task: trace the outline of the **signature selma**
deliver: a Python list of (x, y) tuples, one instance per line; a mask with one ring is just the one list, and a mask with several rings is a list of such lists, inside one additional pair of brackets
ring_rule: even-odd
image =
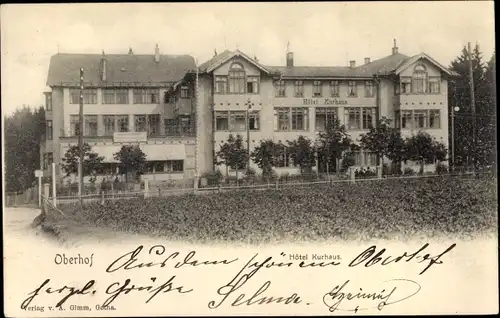
[(218, 301), (213, 300), (209, 302), (208, 307), (211, 309), (215, 309), (219, 307), (232, 296), (236, 297), (231, 303), (231, 306), (252, 305), (261, 305), (274, 303), (287, 305), (292, 304), (300, 304), (302, 301), (298, 294), (294, 292), (290, 295), (284, 296), (277, 296), (263, 295), (271, 285), (271, 281), (264, 282), (257, 290), (248, 296), (244, 293), (240, 293), (237, 297), (235, 293), (242, 288), (251, 278), (255, 276), (257, 272), (263, 268), (278, 267), (290, 267), (292, 263), (276, 263), (271, 261), (273, 257), (268, 257), (262, 262), (254, 261), (258, 254), (255, 254), (241, 269), (232, 280), (217, 290), (218, 295), (222, 296), (222, 300)]
[[(356, 312), (376, 308), (382, 310), (386, 306), (398, 303), (408, 299), (416, 294), (421, 290), (421, 286), (415, 281), (404, 279), (392, 279), (382, 283), (382, 287), (376, 290), (365, 290), (362, 288), (356, 288), (349, 286), (350, 280), (345, 281), (342, 285), (337, 285), (329, 292), (323, 296), (323, 303), (328, 307), (330, 312), (341, 311), (349, 311)], [(403, 288), (398, 289), (399, 286)]]

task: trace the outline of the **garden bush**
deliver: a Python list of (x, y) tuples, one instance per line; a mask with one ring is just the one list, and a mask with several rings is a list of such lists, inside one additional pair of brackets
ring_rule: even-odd
[(403, 174), (406, 176), (410, 176), (418, 174), (411, 168), (410, 167), (406, 167), (405, 169), (404, 167)]
[(484, 177), (461, 177), (442, 176), (430, 178), (369, 180), (361, 182), (325, 184), (303, 187), (288, 187), (279, 190), (265, 191), (236, 191), (201, 195), (189, 194), (179, 196), (175, 199), (157, 197), (139, 200), (108, 201), (103, 205), (91, 203), (74, 212), (66, 211), (78, 223), (91, 226), (107, 227), (111, 229), (158, 236), (186, 241), (209, 242), (214, 240), (259, 243), (293, 240), (344, 239), (385, 239), (420, 236), (433, 237), (438, 235), (461, 236), (494, 231), (497, 223), (497, 194), (496, 179)]

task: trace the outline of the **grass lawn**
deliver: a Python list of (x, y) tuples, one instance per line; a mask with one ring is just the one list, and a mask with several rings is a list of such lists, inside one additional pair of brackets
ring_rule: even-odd
[(199, 243), (217, 241), (251, 243), (328, 240), (406, 239), (437, 236), (468, 237), (483, 233), (495, 233), (497, 224), (497, 180), (491, 176), (471, 177), (459, 177), (443, 176), (430, 178), (399, 180), (381, 180), (300, 187), (291, 187), (279, 190), (255, 191), (244, 190), (231, 192), (201, 195), (188, 194), (174, 197), (142, 199), (88, 204), (83, 207), (62, 207), (70, 219), (64, 220), (47, 220), (46, 226), (56, 226), (69, 222), (113, 230), (161, 237), (176, 240)]

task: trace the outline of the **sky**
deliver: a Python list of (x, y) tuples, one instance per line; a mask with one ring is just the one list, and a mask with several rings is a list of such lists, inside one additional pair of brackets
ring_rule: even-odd
[(413, 55), (423, 51), (447, 67), (468, 42), (480, 44), (486, 62), (494, 52), (494, 7), (491, 1), (456, 1), (412, 2), (258, 3), (179, 3), (135, 4), (131, 3), (111, 4), (13, 4), (1, 6), (1, 83), (2, 113), (7, 115), (24, 105), (35, 106), (44, 104), (43, 92), (47, 90), (46, 81), (50, 57), (58, 53), (93, 53), (126, 54), (130, 46), (136, 54), (153, 54), (157, 43), (162, 54), (188, 54), (195, 57), (200, 64), (213, 56), (215, 51), (238, 49), (268, 65), (284, 65), (287, 42), (294, 53), (295, 65), (347, 66), (350, 59), (362, 64), (366, 56), (374, 60), (389, 55), (395, 38), (401, 54)]

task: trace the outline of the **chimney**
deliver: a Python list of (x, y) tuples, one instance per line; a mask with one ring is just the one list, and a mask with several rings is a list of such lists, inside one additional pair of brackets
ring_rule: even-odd
[(392, 49), (392, 54), (394, 55), (398, 53), (398, 48), (396, 44), (396, 39), (394, 39), (394, 45)]
[(294, 65), (294, 61), (293, 52), (287, 52), (286, 59), (286, 66), (289, 67), (293, 67)]
[(130, 55), (134, 54), (133, 53), (132, 49), (130, 46), (128, 53)]
[(350, 68), (355, 68), (356, 66), (356, 61), (354, 60), (352, 60), (348, 63), (350, 63)]
[(365, 57), (364, 62), (365, 60), (365, 64), (369, 64), (371, 62), (369, 57)]
[(102, 81), (106, 81), (107, 77), (107, 60), (104, 51), (102, 51), (101, 64), (101, 79)]
[(156, 44), (155, 51), (155, 62), (159, 62), (160, 60), (160, 54), (158, 44)]

